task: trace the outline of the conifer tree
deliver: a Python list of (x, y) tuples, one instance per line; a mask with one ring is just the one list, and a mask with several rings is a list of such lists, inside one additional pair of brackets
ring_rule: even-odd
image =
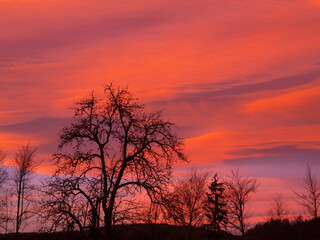
[(207, 198), (204, 209), (206, 213), (206, 217), (208, 221), (207, 228), (213, 231), (214, 233), (215, 239), (217, 239), (218, 233), (221, 229), (221, 226), (225, 224), (227, 221), (227, 213), (226, 206), (227, 204), (225, 198), (224, 192), (225, 190), (224, 183), (220, 181), (219, 177), (215, 174), (210, 185), (209, 186), (209, 191), (207, 194)]

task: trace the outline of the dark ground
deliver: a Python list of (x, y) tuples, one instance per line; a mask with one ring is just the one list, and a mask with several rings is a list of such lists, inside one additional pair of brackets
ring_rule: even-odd
[[(185, 227), (167, 225), (163, 224), (164, 225), (156, 224), (158, 225), (146, 224), (135, 224), (133, 225), (124, 225), (116, 226), (115, 229), (116, 240), (136, 240), (134, 239), (143, 240), (183, 240), (188, 239), (187, 235), (187, 231)], [(19, 240), (72, 240), (76, 239), (82, 240), (83, 238), (81, 232), (57, 232), (55, 233), (23, 233), (19, 235)], [(208, 240), (213, 239), (213, 233), (202, 229), (194, 228), (191, 233), (190, 240)], [(220, 239), (227, 240), (238, 240), (239, 238), (223, 232)], [(15, 240), (15, 234), (8, 234), (6, 235), (0, 235), (0, 240)], [(101, 239), (104, 239), (103, 234), (104, 233), (100, 233)]]
[[(319, 220), (290, 222), (286, 220), (280, 221), (273, 221), (258, 225), (248, 231), (243, 238), (222, 232), (220, 236), (219, 240), (298, 240), (320, 240), (320, 218)], [(186, 228), (177, 226), (166, 225), (138, 224), (133, 225), (124, 225), (116, 226), (115, 231), (117, 240), (132, 240), (136, 239), (141, 240), (183, 240), (187, 239), (187, 233)], [(19, 240), (72, 240), (76, 239), (82, 240), (83, 238), (80, 232), (59, 232), (57, 233), (24, 233), (20, 235)], [(194, 228), (189, 239), (196, 240), (209, 240), (214, 239), (212, 232), (207, 231), (203, 229)], [(0, 240), (15, 240), (15, 234), (9, 234), (7, 235), (0, 235)]]
[(246, 240), (320, 240), (320, 219), (315, 220), (307, 221), (298, 221), (291, 223), (287, 220), (279, 221), (273, 221), (255, 226), (254, 228), (249, 230), (246, 235)]

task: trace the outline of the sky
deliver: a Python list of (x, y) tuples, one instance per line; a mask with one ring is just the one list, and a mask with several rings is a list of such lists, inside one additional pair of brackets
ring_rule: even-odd
[(58, 134), (64, 124), (69, 121), (73, 113), (69, 107), (95, 89), (97, 93), (102, 93), (104, 84), (112, 82), (121, 86), (127, 86), (148, 108), (164, 109), (164, 116), (177, 124), (179, 136), (184, 137), (190, 164), (176, 164), (175, 171), (180, 172), (192, 167), (206, 170), (217, 171), (223, 175), (230, 174), (230, 169), (238, 169), (244, 175), (257, 178), (261, 186), (255, 197), (255, 203), (261, 210), (259, 214), (263, 215), (264, 208), (275, 192), (281, 192), (293, 208), (292, 189), (298, 190), (308, 161), (313, 172), (319, 175), (320, 167), (320, 0), (181, 0), (134, 0), (111, 1), (101, 0), (82, 1), (76, 0), (61, 1), (35, 0), (0, 0), (0, 147), (8, 153), (6, 165), (10, 165), (18, 145), (29, 142), (37, 148), (37, 156), (45, 162), (36, 170), (40, 173), (48, 173), (53, 170), (48, 161), (50, 155), (56, 151)]

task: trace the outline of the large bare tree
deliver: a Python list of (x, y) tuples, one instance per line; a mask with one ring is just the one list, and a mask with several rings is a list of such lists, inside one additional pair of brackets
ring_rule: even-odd
[(317, 219), (319, 217), (320, 197), (320, 186), (319, 181), (316, 175), (312, 174), (310, 165), (308, 164), (307, 163), (306, 173), (303, 180), (302, 185), (304, 191), (300, 193), (296, 192), (293, 193), (295, 193), (297, 197), (297, 201), (307, 212), (313, 219)]
[[(97, 98), (94, 93), (76, 104), (73, 108), (75, 112), (73, 122), (62, 130), (60, 135), (59, 152), (53, 156), (55, 163), (58, 167), (54, 178), (49, 182), (53, 189), (63, 192), (59, 195), (51, 196), (51, 199), (60, 198), (47, 203), (61, 212), (63, 210), (64, 214), (76, 222), (79, 218), (72, 215), (73, 207), (76, 203), (72, 200), (74, 205), (69, 205), (72, 197), (82, 198), (87, 204), (90, 215), (89, 227), (93, 230), (97, 227), (101, 217), (108, 238), (112, 239), (112, 230), (115, 208), (117, 204), (117, 197), (123, 195), (129, 196), (139, 191), (145, 191), (152, 201), (156, 201), (157, 197), (162, 194), (163, 187), (169, 182), (171, 175), (171, 166), (174, 160), (186, 160), (183, 150), (183, 141), (174, 134), (174, 124), (163, 119), (161, 111), (146, 112), (143, 105), (139, 104), (127, 88), (121, 88), (110, 84), (105, 86), (105, 97), (101, 99)], [(92, 234), (91, 238), (96, 238), (96, 234)]]
[(227, 201), (228, 221), (230, 227), (240, 232), (243, 236), (249, 226), (247, 220), (249, 216), (248, 209), (248, 203), (250, 202), (252, 193), (256, 192), (258, 186), (257, 182), (255, 178), (244, 177), (239, 174), (239, 170), (234, 170), (236, 171), (232, 171), (232, 175), (226, 182), (226, 197)]
[(29, 210), (30, 202), (28, 198), (28, 191), (32, 189), (32, 185), (30, 184), (32, 172), (39, 163), (35, 160), (35, 153), (36, 149), (31, 148), (29, 144), (27, 144), (19, 147), (19, 148), (15, 155), (15, 166), (13, 178), (16, 187), (15, 194), (17, 198), (16, 219), (16, 228), (15, 226), (16, 237), (18, 237), (18, 234), (21, 227), (22, 222), (26, 219), (30, 217)]

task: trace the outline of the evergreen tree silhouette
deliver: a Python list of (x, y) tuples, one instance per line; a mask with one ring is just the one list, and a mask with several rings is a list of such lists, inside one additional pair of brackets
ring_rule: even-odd
[(220, 181), (219, 177), (215, 174), (210, 185), (209, 186), (209, 192), (207, 193), (207, 197), (204, 209), (206, 213), (205, 215), (206, 215), (208, 221), (207, 228), (213, 231), (214, 233), (214, 239), (218, 239), (218, 234), (221, 230), (221, 226), (222, 226), (227, 223), (227, 214), (226, 205), (227, 205), (224, 193), (225, 190), (224, 183)]

